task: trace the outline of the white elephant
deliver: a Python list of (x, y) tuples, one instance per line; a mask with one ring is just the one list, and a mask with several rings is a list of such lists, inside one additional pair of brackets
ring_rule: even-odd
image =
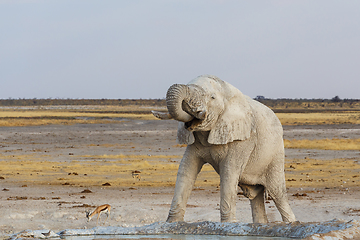
[(281, 123), (274, 113), (266, 106), (242, 94), (238, 89), (214, 76), (204, 75), (196, 78), (186, 85), (174, 84), (169, 88), (166, 98), (168, 113), (157, 112), (153, 111), (154, 115), (161, 119), (174, 119), (179, 121), (177, 139), (179, 143), (188, 145), (180, 164), (178, 172), (174, 195), (168, 217), (167, 222), (183, 221), (185, 212), (186, 204), (198, 174), (205, 163), (211, 164), (220, 177), (220, 210), (222, 222), (236, 222), (236, 209), (237, 187), (241, 187), (246, 197), (250, 199), (252, 212), (253, 222), (258, 223), (268, 223), (264, 202), (264, 195), (265, 191), (272, 197), (284, 221), (289, 222), (295, 221), (295, 217), (288, 202), (286, 191), (284, 168), (284, 156), (283, 133)]

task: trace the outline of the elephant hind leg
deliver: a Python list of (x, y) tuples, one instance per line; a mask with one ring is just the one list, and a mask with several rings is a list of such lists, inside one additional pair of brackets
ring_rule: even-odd
[(267, 188), (267, 190), (269, 194), (273, 200), (276, 206), (282, 217), (282, 220), (285, 222), (292, 222), (296, 221), (295, 215), (294, 214), (289, 204), (286, 192), (285, 186), (284, 185), (283, 189), (275, 188)]
[(261, 185), (257, 185), (253, 186), (249, 185), (240, 185), (239, 183), (239, 185), (243, 191), (245, 197), (249, 198), (250, 199), (252, 214), (253, 222), (256, 223), (268, 223), (268, 220), (266, 215), (264, 199), (264, 187)]

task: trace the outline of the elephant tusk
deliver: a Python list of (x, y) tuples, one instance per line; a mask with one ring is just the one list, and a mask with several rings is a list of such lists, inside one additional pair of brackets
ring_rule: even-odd
[(161, 112), (155, 111), (151, 111), (153, 115), (157, 118), (164, 120), (174, 119), (173, 118), (168, 112)]

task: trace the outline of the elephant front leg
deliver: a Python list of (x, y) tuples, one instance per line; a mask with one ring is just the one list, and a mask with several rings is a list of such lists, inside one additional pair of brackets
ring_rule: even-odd
[(226, 170), (227, 169), (221, 169), (220, 172), (220, 206), (221, 222), (235, 222), (236, 220), (236, 203), (237, 189), (238, 177), (234, 174), (229, 174), (230, 169)]
[(175, 191), (171, 206), (167, 220), (167, 222), (174, 222), (183, 221), (187, 202), (195, 182), (197, 176), (201, 169), (203, 164), (200, 160), (196, 158), (191, 156), (188, 152), (186, 152), (180, 164), (177, 176)]

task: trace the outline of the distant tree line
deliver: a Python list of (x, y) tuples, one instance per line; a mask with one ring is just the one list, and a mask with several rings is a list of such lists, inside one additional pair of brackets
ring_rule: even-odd
[(166, 106), (166, 103), (164, 99), (39, 99), (33, 98), (35, 99), (0, 99), (0, 106), (50, 106), (55, 105), (53, 106), (60, 105), (107, 105), (126, 106), (133, 105), (162, 106)]
[(347, 102), (359, 102), (360, 100), (360, 99), (342, 99), (338, 96), (336, 96), (330, 99), (314, 99), (316, 98), (310, 99), (302, 99), (304, 98), (297, 99), (283, 98), (273, 99), (264, 97), (264, 96), (259, 95), (253, 99), (260, 101), (264, 101), (268, 100), (275, 101), (299, 101), (316, 102), (323, 102), (327, 101), (336, 102), (342, 102), (340, 101)]
[[(97, 105), (128, 106), (136, 105), (141, 106), (150, 106), (165, 107), (166, 103), (165, 99), (39, 99), (33, 98), (35, 99), (0, 99), (0, 106), (6, 107), (19, 106), (42, 106), (75, 105)], [(283, 111), (286, 112), (290, 112), (294, 109), (306, 109), (310, 111), (316, 109), (324, 110), (328, 109), (355, 110), (360, 110), (360, 99), (340, 99), (339, 95), (329, 99), (270, 99), (263, 96), (256, 96), (254, 99), (279, 112)]]
[(254, 99), (264, 104), (273, 109), (310, 109), (308, 110), (315, 109), (339, 109), (344, 110), (348, 109), (349, 111), (355, 109), (360, 109), (360, 99), (341, 99), (338, 95), (330, 99), (285, 99), (287, 98), (279, 99), (270, 99), (263, 96), (258, 96)]

